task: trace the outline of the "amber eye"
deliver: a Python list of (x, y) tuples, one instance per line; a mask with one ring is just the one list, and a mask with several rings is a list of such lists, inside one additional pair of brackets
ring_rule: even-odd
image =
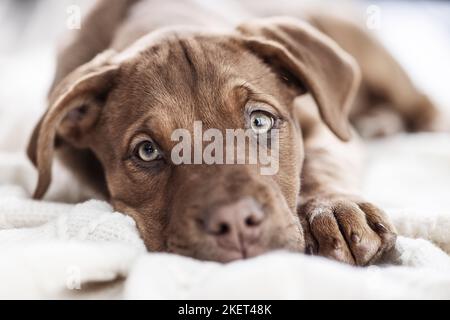
[(253, 131), (257, 134), (264, 134), (269, 132), (274, 126), (275, 122), (274, 118), (267, 113), (265, 112), (260, 111), (256, 111), (251, 114), (250, 120), (251, 122), (251, 127)]
[(158, 149), (152, 141), (144, 141), (137, 146), (135, 152), (137, 157), (141, 160), (145, 162), (149, 162), (157, 160), (161, 157), (160, 153)]

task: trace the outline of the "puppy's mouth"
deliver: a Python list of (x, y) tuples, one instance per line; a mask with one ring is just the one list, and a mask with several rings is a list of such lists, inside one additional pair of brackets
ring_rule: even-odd
[(239, 260), (244, 260), (259, 256), (270, 251), (270, 248), (266, 248), (260, 244), (256, 241), (251, 242), (247, 242), (245, 238), (239, 233), (238, 240), (235, 246), (229, 247), (221, 245), (220, 240), (217, 247), (218, 253), (218, 262), (227, 263)]
[[(204, 261), (210, 261), (222, 263), (229, 263), (241, 260), (247, 260), (278, 250), (286, 250), (290, 252), (304, 253), (304, 245), (303, 232), (291, 224), (292, 228), (274, 229), (268, 228), (250, 240), (239, 233), (237, 236), (237, 241), (230, 240), (230, 237), (226, 236), (223, 239), (219, 237), (207, 237), (193, 245), (186, 244), (182, 246), (176, 245), (174, 241), (168, 241), (166, 249), (169, 253), (176, 254)], [(281, 231), (288, 233), (287, 237), (280, 236)]]
[(240, 260), (247, 260), (267, 253), (274, 249), (266, 246), (261, 243), (259, 236), (254, 238), (250, 241), (241, 234), (236, 234), (236, 241), (230, 240), (230, 236), (225, 236), (224, 238), (218, 237), (206, 239), (203, 243), (191, 248), (189, 245), (179, 245), (172, 241), (167, 241), (167, 250), (169, 253), (182, 255), (204, 261), (211, 261), (223, 263), (228, 263)]
[[(227, 249), (220, 247), (214, 248), (214, 256), (206, 256), (202, 254), (194, 258), (204, 261), (212, 261), (222, 263), (229, 263), (242, 260), (246, 260), (254, 258), (269, 252), (274, 249), (264, 247), (259, 245), (252, 245), (236, 249)], [(175, 254), (181, 254), (178, 252), (171, 252)]]

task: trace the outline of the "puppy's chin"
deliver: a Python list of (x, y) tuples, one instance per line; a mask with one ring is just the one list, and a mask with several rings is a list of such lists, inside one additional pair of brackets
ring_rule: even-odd
[(213, 261), (224, 263), (228, 263), (241, 260), (245, 260), (253, 258), (264, 254), (273, 251), (273, 250), (269, 248), (265, 248), (257, 245), (253, 245), (241, 250), (225, 250), (218, 247), (217, 255)]
[(206, 245), (194, 248), (171, 247), (166, 250), (170, 253), (180, 255), (192, 258), (197, 260), (224, 263), (229, 263), (238, 261), (251, 259), (271, 252), (279, 251), (283, 251), (299, 253), (305, 253), (305, 243), (302, 232), (300, 232), (301, 237), (297, 237), (286, 240), (281, 243), (280, 241), (267, 246), (256, 243), (250, 245), (242, 249), (228, 249), (209, 243)]
[(218, 248), (213, 257), (205, 257), (207, 256), (199, 257), (192, 257), (198, 260), (206, 261), (210, 261), (222, 263), (230, 263), (243, 260), (242, 261), (258, 257), (267, 254), (271, 252), (282, 251), (289, 252), (304, 253), (304, 247), (302, 246), (295, 248), (282, 247), (276, 248), (266, 248), (258, 246), (253, 246), (243, 251), (234, 250), (232, 251), (225, 250)]

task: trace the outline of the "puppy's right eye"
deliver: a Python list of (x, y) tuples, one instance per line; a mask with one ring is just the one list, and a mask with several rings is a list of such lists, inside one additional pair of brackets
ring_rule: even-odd
[(257, 134), (264, 134), (270, 131), (274, 126), (275, 122), (274, 118), (267, 113), (262, 111), (256, 111), (251, 114), (250, 118), (251, 124), (251, 129)]
[(160, 152), (156, 146), (152, 141), (144, 141), (137, 145), (135, 152), (136, 157), (145, 162), (149, 162), (157, 160), (161, 158), (161, 156)]

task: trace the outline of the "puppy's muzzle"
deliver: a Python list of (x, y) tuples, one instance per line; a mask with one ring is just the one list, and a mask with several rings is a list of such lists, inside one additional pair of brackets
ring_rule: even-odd
[(215, 238), (216, 244), (224, 251), (224, 260), (232, 260), (246, 258), (255, 256), (257, 251), (259, 251), (258, 244), (262, 231), (262, 227), (265, 221), (266, 216), (260, 204), (252, 198), (247, 197), (230, 204), (220, 206), (212, 210), (208, 210), (205, 214), (205, 218), (200, 221), (201, 232), (204, 232), (210, 236)]

